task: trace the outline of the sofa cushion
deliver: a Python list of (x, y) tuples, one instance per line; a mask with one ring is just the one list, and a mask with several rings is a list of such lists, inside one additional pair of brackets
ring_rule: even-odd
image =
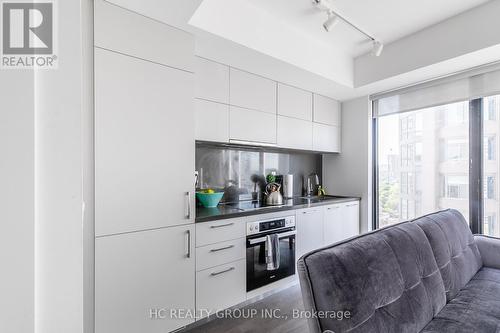
[(477, 272), (482, 266), (482, 260), (478, 248), (474, 242), (474, 238), (468, 225), (461, 213), (456, 210), (450, 209), (428, 215), (415, 220), (414, 222), (420, 226), (425, 233), (431, 245), (435, 258), (443, 279), (446, 292), (447, 302), (455, 297), (459, 290), (463, 288)]
[(478, 332), (487, 333), (495, 333), (500, 332), (500, 270), (498, 269), (483, 267), (463, 289), (459, 291), (455, 298), (451, 300), (435, 318), (427, 325), (423, 331), (427, 333), (433, 332), (468, 333)]
[(347, 331), (356, 332), (415, 332), (424, 328), (427, 324), (445, 306), (445, 289), (430, 245), (422, 229), (415, 223), (407, 222), (376, 231), (337, 245), (312, 252), (302, 257), (299, 263), (299, 269), (305, 304), (310, 304), (314, 311), (350, 311), (351, 319), (339, 320), (335, 318), (320, 318), (314, 324), (315, 331), (331, 330), (335, 332)]

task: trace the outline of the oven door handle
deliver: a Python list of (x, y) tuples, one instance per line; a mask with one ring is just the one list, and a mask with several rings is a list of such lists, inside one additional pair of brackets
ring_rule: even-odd
[[(249, 239), (248, 241), (250, 245), (252, 245), (265, 242), (266, 241), (266, 237), (261, 237), (259, 238), (253, 239)], [(291, 236), (296, 235), (296, 231), (288, 231), (290, 232), (286, 232), (278, 234), (278, 237), (279, 239)]]

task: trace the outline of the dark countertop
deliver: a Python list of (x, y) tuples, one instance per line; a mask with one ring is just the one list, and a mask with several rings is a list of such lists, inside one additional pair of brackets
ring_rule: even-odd
[(291, 199), (284, 199), (285, 204), (281, 206), (264, 206), (261, 202), (243, 201), (236, 203), (231, 203), (221, 204), (217, 207), (213, 208), (207, 208), (199, 206), (196, 207), (196, 222), (205, 222), (217, 220), (242, 217), (263, 214), (320, 206), (353, 201), (359, 201), (360, 197), (327, 196), (322, 197), (313, 197), (309, 198), (301, 197), (295, 197)]

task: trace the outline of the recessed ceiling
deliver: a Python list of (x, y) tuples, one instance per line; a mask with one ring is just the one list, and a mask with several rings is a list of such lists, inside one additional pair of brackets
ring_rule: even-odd
[[(331, 7), (341, 15), (369, 34), (387, 44), (473, 8), (489, 1), (486, 0), (357, 0), (330, 0)], [(336, 45), (340, 48), (348, 50), (353, 57), (366, 52), (370, 47), (363, 35), (344, 24), (337, 26), (330, 32), (323, 31), (322, 24), (326, 19), (326, 14), (313, 7), (311, 0), (247, 0), (284, 22), (307, 34), (312, 38), (321, 40), (325, 43)]]

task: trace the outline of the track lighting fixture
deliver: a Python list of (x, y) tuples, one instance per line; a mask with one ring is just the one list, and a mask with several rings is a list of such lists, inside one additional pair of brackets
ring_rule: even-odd
[(371, 54), (378, 57), (380, 56), (383, 50), (384, 46), (384, 44), (378, 41), (374, 40), (373, 42), (373, 46)]
[(332, 12), (330, 10), (328, 13), (328, 19), (324, 22), (323, 26), (326, 31), (329, 32), (333, 27), (337, 25), (340, 21), (339, 17)]
[(323, 24), (324, 29), (328, 32), (332, 30), (334, 26), (338, 24), (341, 20), (370, 39), (372, 42), (372, 49), (371, 54), (375, 56), (380, 56), (384, 48), (384, 44), (377, 40), (373, 37), (365, 32), (361, 29), (343, 17), (333, 10), (329, 0), (312, 0), (312, 4), (318, 8), (319, 10), (324, 11), (328, 14), (328, 18)]

